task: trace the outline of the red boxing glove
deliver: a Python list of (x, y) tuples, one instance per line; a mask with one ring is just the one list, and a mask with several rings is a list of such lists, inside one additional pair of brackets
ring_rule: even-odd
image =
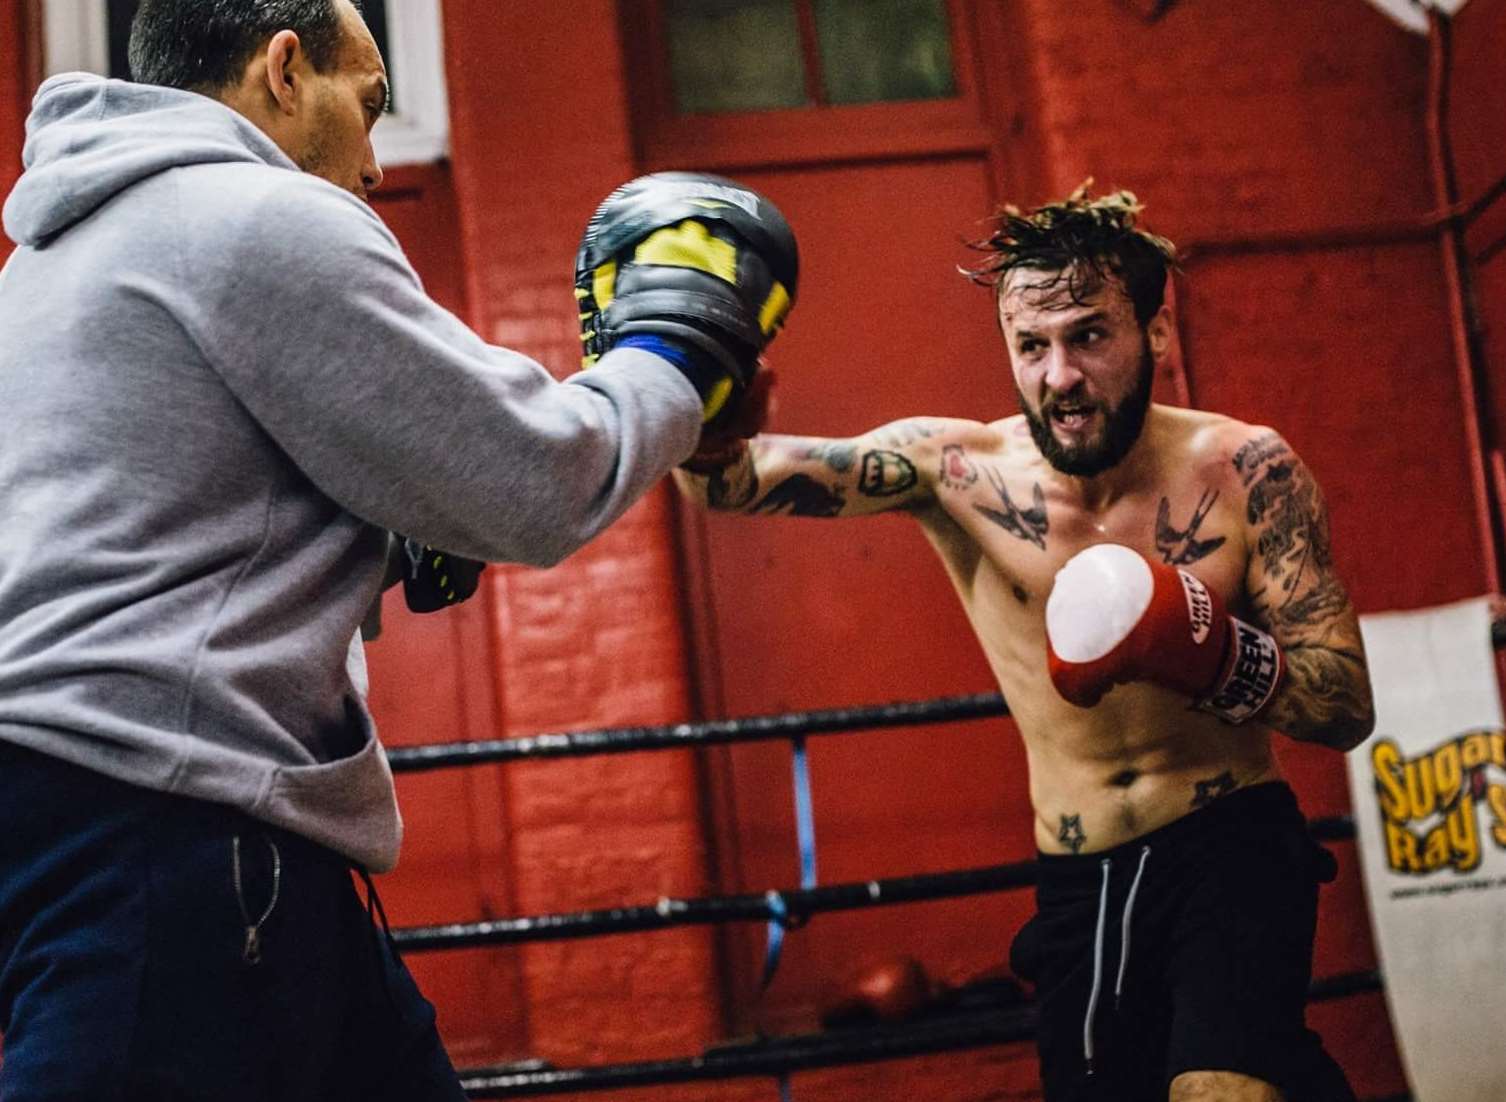
[(1187, 571), (1152, 561), (1129, 547), (1102, 543), (1077, 554), (1059, 570), (1045, 610), (1050, 679), (1065, 700), (1091, 708), (1116, 684), (1145, 680), (1190, 696), (1197, 706), (1231, 723), (1242, 723), (1259, 713), (1273, 699), (1285, 669), (1281, 651), (1272, 636), (1228, 614), (1220, 597)]

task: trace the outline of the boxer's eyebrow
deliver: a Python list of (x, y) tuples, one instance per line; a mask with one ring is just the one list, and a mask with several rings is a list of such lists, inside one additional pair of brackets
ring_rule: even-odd
[(1088, 326), (1104, 324), (1109, 320), (1108, 314), (1102, 310), (1096, 310), (1084, 316), (1074, 319), (1068, 323), (1068, 329), (1077, 330)]

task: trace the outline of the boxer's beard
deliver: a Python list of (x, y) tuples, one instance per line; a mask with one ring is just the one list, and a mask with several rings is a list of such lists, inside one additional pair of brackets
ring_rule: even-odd
[(1036, 446), (1053, 468), (1068, 475), (1092, 477), (1116, 465), (1126, 456), (1139, 437), (1150, 404), (1154, 371), (1154, 363), (1147, 338), (1143, 341), (1140, 373), (1134, 389), (1117, 406), (1103, 411), (1105, 426), (1099, 441), (1077, 445), (1067, 445), (1060, 442), (1052, 431), (1049, 422), (1050, 408), (1055, 402), (1072, 398), (1075, 392), (1048, 397), (1039, 413), (1032, 410), (1016, 384), (1020, 404)]

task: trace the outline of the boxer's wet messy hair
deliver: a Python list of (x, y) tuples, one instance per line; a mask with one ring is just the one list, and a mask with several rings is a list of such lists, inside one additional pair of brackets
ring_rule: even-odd
[(1163, 304), (1167, 271), (1177, 265), (1177, 252), (1172, 242), (1136, 226), (1142, 207), (1133, 193), (1123, 190), (1090, 199), (1091, 178), (1065, 199), (1025, 212), (1012, 205), (1004, 207), (996, 217), (991, 235), (969, 246), (988, 255), (981, 264), (964, 272), (977, 283), (1001, 289), (1010, 273), (1019, 270), (1047, 273), (1040, 280), (1022, 285), (1025, 289), (1048, 294), (1063, 285), (1073, 303), (1081, 305), (1110, 276), (1118, 277), (1132, 303), (1137, 321), (1144, 327)]
[[(336, 66), (345, 39), (337, 0), (142, 0), (133, 22), (128, 49), (128, 61), (133, 81), (214, 94), (239, 80), (252, 57), (278, 31), (294, 30), (317, 73), (326, 73)], [(351, 0), (359, 12), (362, 0)]]

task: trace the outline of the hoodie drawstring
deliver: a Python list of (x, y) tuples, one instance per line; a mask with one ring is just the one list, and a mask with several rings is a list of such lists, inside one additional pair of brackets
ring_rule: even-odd
[(388, 919), (370, 873), (362, 866), (355, 863), (353, 867), (364, 882), (367, 893), (367, 911), (368, 921), (376, 947), (378, 965), (381, 969), (384, 989), (392, 1005), (397, 1006), (396, 996), (392, 989), (389, 969), (381, 960), (383, 944), (394, 960), (399, 959), (397, 944), (392, 935)]
[[(1090, 1076), (1094, 1074), (1094, 1048), (1093, 1027), (1102, 987), (1109, 889), (1112, 864), (1110, 859), (1104, 858), (1100, 860), (1101, 876), (1093, 955), (1093, 978), (1083, 1026), (1083, 1048), (1086, 1072)], [(1115, 989), (1115, 1010), (1118, 1010), (1129, 958), (1131, 922), (1135, 901), (1152, 848), (1147, 845), (1142, 847), (1137, 869), (1129, 890), (1121, 918), (1121, 949)]]

